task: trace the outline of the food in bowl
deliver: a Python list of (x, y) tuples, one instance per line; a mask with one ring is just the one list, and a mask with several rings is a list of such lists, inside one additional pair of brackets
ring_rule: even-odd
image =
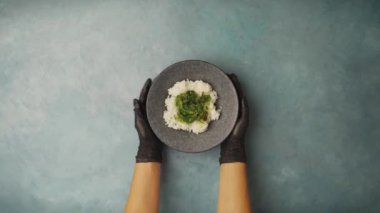
[(172, 87), (168, 89), (168, 95), (165, 101), (166, 110), (164, 111), (163, 115), (166, 125), (170, 128), (177, 130), (182, 130), (191, 132), (198, 134), (206, 131), (211, 121), (219, 120), (221, 110), (216, 108), (215, 104), (218, 97), (216, 91), (214, 91), (210, 84), (200, 80), (184, 80), (175, 83)]

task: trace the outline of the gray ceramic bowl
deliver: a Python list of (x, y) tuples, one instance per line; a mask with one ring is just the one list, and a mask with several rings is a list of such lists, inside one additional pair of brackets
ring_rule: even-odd
[[(196, 60), (188, 60), (173, 64), (160, 73), (154, 80), (147, 97), (147, 114), (148, 120), (154, 132), (161, 141), (170, 147), (180, 151), (189, 152), (202, 152), (218, 145), (229, 135), (233, 128), (238, 115), (238, 100), (237, 93), (233, 84), (227, 75), (219, 68), (214, 65), (207, 62)], [(210, 84), (219, 96), (216, 104), (217, 108), (221, 108), (221, 114), (219, 120), (211, 122), (206, 132), (196, 134), (185, 131), (172, 129), (166, 126), (163, 118), (163, 114), (166, 108), (164, 102), (168, 95), (168, 89), (173, 86), (176, 82), (181, 81), (186, 79), (193, 80), (201, 80)]]

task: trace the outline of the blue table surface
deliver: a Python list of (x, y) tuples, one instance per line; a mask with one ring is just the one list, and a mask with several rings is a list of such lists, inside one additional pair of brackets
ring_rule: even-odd
[[(380, 212), (380, 1), (281, 0), (221, 1), (214, 0), (172, 1), (124, 1), (120, 0), (98, 1), (77, 0), (61, 1), (0, 0), (0, 212), (8, 213), (25, 212), (122, 212), (131, 181), (138, 141), (133, 122), (132, 99), (137, 96), (144, 81), (155, 76), (168, 65), (184, 59), (201, 59), (218, 65), (228, 72), (235, 72), (240, 78), (250, 106), (257, 108), (256, 127), (251, 126), (246, 138), (247, 146), (251, 200), (257, 212), (278, 212), (282, 213), (311, 212)], [(177, 213), (216, 212), (219, 172), (219, 147), (203, 153), (187, 154), (168, 149), (164, 153), (161, 198), (161, 212)]]

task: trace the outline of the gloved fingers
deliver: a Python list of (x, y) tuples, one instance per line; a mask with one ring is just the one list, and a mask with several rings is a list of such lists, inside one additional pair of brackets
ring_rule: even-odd
[(239, 108), (240, 113), (239, 113), (240, 115), (237, 121), (233, 130), (232, 131), (231, 136), (236, 137), (242, 137), (244, 134), (249, 123), (249, 108), (245, 97), (243, 97), (240, 102), (240, 110)]
[(136, 111), (136, 110), (140, 108), (139, 101), (137, 99), (133, 99), (134, 110)]
[(249, 120), (249, 107), (247, 102), (246, 97), (243, 97), (241, 100), (240, 109), (241, 113), (240, 118), (241, 121), (247, 125)]
[(136, 122), (134, 123), (137, 123), (138, 119), (142, 119), (143, 118), (143, 114), (142, 114), (140, 102), (136, 99), (134, 99), (133, 102), (134, 105), (135, 119)]
[(151, 85), (152, 84), (152, 80), (149, 78), (148, 78), (145, 83), (141, 91), (140, 95), (139, 100), (142, 105), (145, 105), (146, 103), (147, 96)]
[(146, 125), (147, 125), (143, 115), (141, 107), (141, 103), (136, 99), (134, 99), (134, 103), (135, 121), (135, 127), (139, 133), (139, 134), (144, 135), (146, 134), (145, 128), (146, 130)]
[(229, 77), (233, 83), (236, 89), (238, 96), (239, 100), (243, 97), (243, 93), (241, 87), (240, 81), (239, 81), (237, 76), (233, 73), (228, 74)]
[(238, 137), (242, 137), (244, 134), (248, 126), (249, 122), (249, 110), (247, 102), (245, 98), (243, 98), (240, 103), (240, 117), (236, 123), (235, 128), (234, 126), (233, 134)]
[(143, 112), (142, 106), (141, 102), (136, 99), (134, 99), (134, 106), (135, 118), (138, 118), (144, 121), (147, 120), (144, 118), (146, 118), (145, 114)]

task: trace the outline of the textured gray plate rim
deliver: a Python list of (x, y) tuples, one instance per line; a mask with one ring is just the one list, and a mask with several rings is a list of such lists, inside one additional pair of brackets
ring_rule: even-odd
[[(146, 111), (148, 119), (153, 131), (163, 143), (176, 150), (184, 152), (200, 152), (208, 150), (220, 144), (231, 132), (238, 116), (238, 106), (239, 106), (236, 89), (227, 75), (217, 66), (208, 62), (197, 60), (185, 60), (173, 64), (164, 69), (154, 80), (148, 94)], [(211, 122), (207, 131), (198, 135), (180, 130), (174, 130), (166, 126), (162, 116), (165, 109), (164, 101), (168, 95), (167, 90), (177, 82), (185, 79), (194, 80), (202, 80), (210, 84), (218, 94), (217, 107), (222, 109), (220, 119), (216, 121)]]

